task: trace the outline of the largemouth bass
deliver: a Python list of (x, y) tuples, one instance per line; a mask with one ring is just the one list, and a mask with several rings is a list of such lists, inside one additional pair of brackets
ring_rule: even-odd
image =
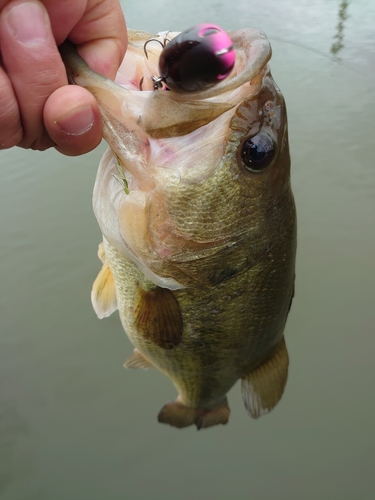
[[(236, 54), (236, 63), (230, 76), (212, 88), (186, 93), (153, 89), (152, 76), (157, 75), (161, 43), (147, 43), (147, 59), (144, 50), (145, 41), (155, 37), (144, 32), (130, 31), (128, 52), (118, 73), (117, 84), (93, 72), (70, 47), (62, 49), (70, 81), (90, 89), (101, 107), (105, 138), (110, 146), (100, 163), (93, 195), (94, 211), (103, 235), (98, 254), (104, 264), (92, 288), (92, 303), (100, 319), (118, 310), (122, 324), (136, 350), (125, 363), (126, 368), (156, 368), (169, 377), (178, 391), (178, 398), (161, 408), (158, 420), (176, 427), (196, 425), (198, 429), (228, 422), (229, 412), (226, 394), (239, 378), (246, 411), (255, 418), (270, 411), (281, 398), (287, 380), (288, 356), (284, 338), (284, 329), (294, 292), (296, 237), (296, 214), (290, 183), (290, 163), (285, 102), (271, 75), (268, 63), (271, 53), (269, 42), (261, 31), (252, 29), (229, 32)], [(162, 44), (166, 34), (159, 34)], [(169, 40), (177, 33), (168, 33)]]

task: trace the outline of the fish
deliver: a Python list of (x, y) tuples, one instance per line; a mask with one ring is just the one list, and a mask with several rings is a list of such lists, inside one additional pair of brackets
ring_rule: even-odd
[(91, 70), (70, 45), (64, 45), (61, 51), (70, 82), (88, 88), (97, 99), (103, 120), (103, 135), (109, 146), (100, 163), (93, 192), (93, 209), (103, 236), (98, 253), (102, 265), (91, 292), (92, 304), (99, 318), (105, 318), (118, 310), (122, 325), (135, 349), (123, 366), (129, 369), (157, 369), (169, 378), (177, 390), (177, 398), (165, 404), (158, 414), (158, 421), (179, 428), (195, 425), (199, 430), (229, 421), (228, 391), (240, 380), (242, 397), (246, 411), (254, 419), (266, 414), (276, 406), (282, 396), (287, 381), (289, 360), (283, 332), (294, 294), (296, 246), (296, 210), (291, 187), (287, 119), (285, 101), (270, 72), (271, 46), (265, 34), (253, 27), (229, 32), (236, 55), (235, 67), (227, 78), (211, 88), (182, 93), (169, 90), (155, 90), (152, 77), (158, 74), (158, 61), (166, 39), (173, 40), (177, 32), (154, 34), (129, 29), (129, 47), (115, 83)]

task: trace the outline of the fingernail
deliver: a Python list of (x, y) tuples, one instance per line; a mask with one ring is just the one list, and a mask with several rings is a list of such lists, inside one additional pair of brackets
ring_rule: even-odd
[(91, 105), (87, 105), (73, 111), (65, 115), (55, 122), (61, 127), (62, 131), (69, 135), (81, 135), (91, 129), (93, 125), (94, 121), (94, 114)]
[(7, 16), (10, 27), (18, 41), (28, 46), (41, 46), (47, 39), (48, 19), (44, 10), (38, 3), (32, 2), (26, 2), (15, 5), (8, 13)]

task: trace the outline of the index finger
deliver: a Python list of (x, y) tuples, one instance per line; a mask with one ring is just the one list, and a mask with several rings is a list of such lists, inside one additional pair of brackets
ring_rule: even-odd
[[(116, 0), (87, 0), (87, 4), (79, 19), (75, 19), (75, 24), (71, 26), (68, 34), (61, 21), (61, 7), (56, 0), (43, 0), (49, 15), (53, 32), (58, 46), (68, 37), (70, 41), (76, 45), (80, 54), (94, 70), (110, 78), (114, 78), (127, 50), (127, 33), (126, 24), (120, 3)], [(77, 0), (65, 0), (64, 5), (64, 12), (65, 18), (70, 10), (77, 9)], [(66, 22), (71, 25), (71, 19)]]
[[(79, 52), (94, 70), (110, 77), (114, 78), (127, 49), (127, 33), (125, 20), (119, 0), (63, 0), (40, 0), (47, 10), (51, 25), (51, 29), (57, 45), (61, 45), (67, 37), (75, 44), (80, 46)], [(0, 11), (8, 4), (10, 0), (0, 0)]]

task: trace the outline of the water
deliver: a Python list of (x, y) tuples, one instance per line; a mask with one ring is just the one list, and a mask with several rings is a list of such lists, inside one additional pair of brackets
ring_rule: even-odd
[(373, 118), (375, 98), (375, 5), (374, 1), (304, 0), (255, 1), (219, 2), (127, 0), (124, 4), (129, 26), (154, 32), (166, 29), (182, 30), (198, 22), (213, 21), (228, 29), (255, 26), (265, 30), (273, 45), (272, 71), (287, 100), (293, 167), (292, 179), (299, 219), (296, 296), (285, 333), (291, 359), (290, 376), (284, 397), (272, 414), (253, 422), (244, 412), (238, 383), (228, 394), (231, 410), (230, 424), (198, 432), (193, 427), (182, 431), (158, 424), (155, 416), (163, 404), (175, 397), (175, 390), (167, 378), (155, 371), (125, 371), (121, 365), (132, 349), (115, 315), (99, 322), (90, 305), (89, 291), (100, 265), (95, 253), (100, 236), (90, 205), (96, 168), (105, 146), (81, 158), (66, 158), (53, 151), (38, 153), (17, 149), (0, 152), (0, 237), (0, 500), (160, 500), (224, 499), (333, 500), (372, 499), (375, 495), (375, 401), (373, 382), (375, 375), (375, 269), (374, 248), (375, 183)]

